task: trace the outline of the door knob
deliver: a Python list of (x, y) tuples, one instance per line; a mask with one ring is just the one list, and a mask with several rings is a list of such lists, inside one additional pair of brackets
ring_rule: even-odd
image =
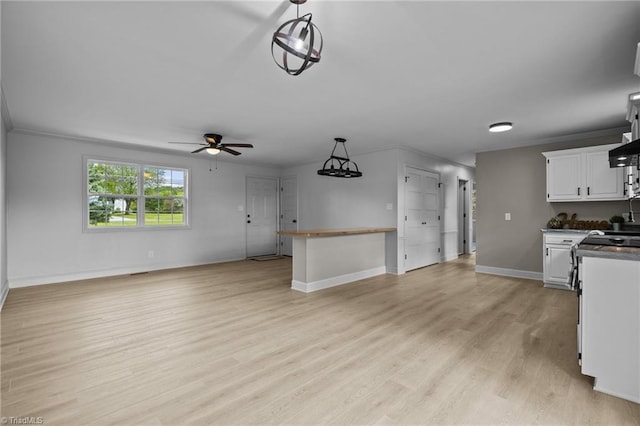
[(294, 223), (297, 223), (297, 220), (295, 219), (291, 221)]
[(247, 220), (247, 223), (251, 223), (251, 220)]

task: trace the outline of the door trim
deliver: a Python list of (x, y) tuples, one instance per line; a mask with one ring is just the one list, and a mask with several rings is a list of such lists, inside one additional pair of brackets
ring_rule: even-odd
[[(283, 221), (284, 223), (284, 210), (283, 206), (284, 200), (283, 187), (284, 189), (283, 183), (285, 179), (295, 179), (296, 189), (296, 230), (300, 229), (299, 228), (299, 196), (298, 175), (289, 175), (285, 176), (281, 176), (278, 180), (278, 231), (284, 230)], [(283, 240), (287, 237), (280, 235), (278, 237), (278, 255), (283, 255), (282, 251), (283, 249)], [(292, 239), (292, 237), (288, 237), (288, 238)]]

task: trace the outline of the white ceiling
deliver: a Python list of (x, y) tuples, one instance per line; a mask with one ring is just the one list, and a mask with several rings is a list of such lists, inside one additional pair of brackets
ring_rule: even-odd
[[(2, 85), (14, 128), (143, 145), (188, 152), (193, 147), (166, 143), (170, 141), (200, 142), (203, 132), (219, 132), (229, 140), (252, 142), (256, 149), (243, 151), (242, 160), (283, 166), (301, 162), (324, 161), (336, 136), (345, 137), (351, 155), (400, 145), (466, 164), (473, 164), (475, 152), (533, 144), (545, 138), (626, 126), (626, 95), (640, 89), (640, 78), (633, 74), (636, 47), (640, 39), (640, 2), (551, 2), (309, 1), (300, 7), (302, 13), (312, 12), (325, 44), (321, 62), (299, 76), (291, 77), (275, 66), (270, 51), (270, 36), (280, 23), (295, 16), (295, 7), (284, 1), (231, 1), (197, 2), (56, 2), (2, 1)], [(488, 133), (487, 126), (496, 121), (514, 121), (514, 130), (501, 134)]]

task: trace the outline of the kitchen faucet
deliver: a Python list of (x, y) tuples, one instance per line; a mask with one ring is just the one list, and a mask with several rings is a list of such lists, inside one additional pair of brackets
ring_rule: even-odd
[(629, 214), (627, 222), (633, 223), (634, 221), (635, 223), (634, 217), (634, 213), (632, 209), (632, 201), (638, 196), (636, 195), (634, 196), (629, 198)]

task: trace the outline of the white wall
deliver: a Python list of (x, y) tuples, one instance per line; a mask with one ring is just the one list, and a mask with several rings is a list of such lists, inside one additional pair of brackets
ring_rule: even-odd
[[(441, 257), (443, 262), (457, 258), (458, 254), (458, 224), (457, 220), (458, 210), (458, 179), (468, 180), (471, 184), (475, 177), (475, 169), (454, 163), (415, 151), (406, 149), (399, 149), (397, 157), (397, 186), (398, 204), (400, 208), (397, 213), (398, 233), (398, 269), (399, 273), (405, 272), (404, 267), (404, 187), (405, 167), (409, 166), (431, 172), (439, 173), (441, 185), (440, 198), (442, 216)], [(472, 231), (472, 219), (469, 213), (468, 222), (469, 236)], [(468, 191), (468, 196), (470, 200), (471, 191)]]
[[(2, 111), (2, 116), (0, 119), (0, 311), (8, 293), (9, 287), (7, 275), (7, 237), (6, 182), (7, 168), (6, 170), (7, 160), (7, 134), (5, 120), (6, 113), (4, 108), (0, 108)], [(0, 103), (5, 96), (0, 91)]]
[[(13, 131), (8, 134), (7, 158), (8, 258), (9, 286), (15, 287), (192, 265), (244, 259), (246, 251), (244, 211), (238, 211), (238, 207), (245, 204), (245, 176), (280, 176), (280, 169), (217, 161), (217, 170), (208, 171), (216, 163), (205, 156), (187, 156), (167, 154), (49, 136), (44, 136)], [(146, 230), (102, 232), (84, 232), (82, 227), (83, 203), (83, 155), (120, 160), (136, 161), (162, 165), (191, 168), (191, 228), (180, 230)], [(154, 258), (148, 258), (148, 250), (154, 250)]]
[[(319, 159), (317, 163), (308, 164), (284, 170), (283, 176), (297, 176), (299, 197), (299, 229), (367, 227), (396, 227), (398, 231), (387, 244), (387, 270), (391, 272), (404, 273), (404, 179), (406, 165), (438, 173), (443, 184), (441, 189), (442, 227), (442, 260), (448, 260), (458, 257), (458, 244), (457, 240), (458, 178), (472, 182), (475, 177), (473, 168), (453, 164), (441, 159), (431, 157), (423, 153), (402, 149), (391, 149), (351, 157), (363, 172), (363, 177), (354, 179), (342, 179), (320, 176), (316, 173), (325, 159)], [(385, 209), (389, 203), (393, 206), (391, 210)], [(469, 214), (469, 226), (472, 218)]]
[[(363, 174), (361, 178), (338, 178), (318, 175), (317, 170), (321, 168), (326, 158), (319, 159), (317, 163), (312, 163), (285, 169), (283, 176), (297, 176), (299, 209), (298, 220), (299, 229), (326, 229), (368, 227), (396, 227), (395, 215), (396, 199), (394, 178), (395, 174), (395, 156), (389, 156), (390, 151), (382, 151), (351, 157), (358, 165)], [(392, 203), (392, 210), (386, 210), (387, 203)]]
[[(6, 202), (6, 169), (7, 159), (6, 155), (7, 133), (7, 127), (10, 126), (10, 120), (5, 105), (4, 95), (2, 89), (2, 82), (1, 25), (0, 28), (0, 123), (0, 310), (1, 310), (9, 290), (9, 286), (7, 276), (7, 247)], [(0, 1), (0, 24), (2, 20), (2, 1)]]

